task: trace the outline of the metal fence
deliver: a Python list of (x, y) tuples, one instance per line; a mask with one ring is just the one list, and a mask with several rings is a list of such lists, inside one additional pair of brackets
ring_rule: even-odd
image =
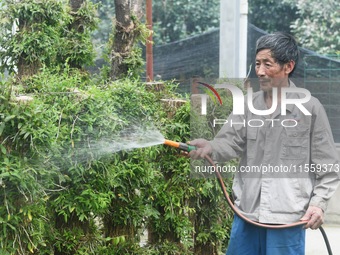
[(331, 125), (334, 138), (337, 143), (340, 143), (340, 61), (337, 60), (339, 56), (331, 56), (327, 57), (316, 55), (306, 55), (304, 58), (304, 72), (303, 79), (305, 88), (309, 90), (311, 94), (320, 100), (326, 110)]

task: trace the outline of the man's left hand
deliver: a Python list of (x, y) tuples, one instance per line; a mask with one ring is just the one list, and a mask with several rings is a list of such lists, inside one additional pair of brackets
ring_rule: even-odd
[(314, 206), (309, 206), (305, 214), (300, 220), (305, 221), (307, 221), (307, 223), (305, 226), (305, 228), (318, 229), (324, 222), (324, 213), (322, 209), (318, 207)]

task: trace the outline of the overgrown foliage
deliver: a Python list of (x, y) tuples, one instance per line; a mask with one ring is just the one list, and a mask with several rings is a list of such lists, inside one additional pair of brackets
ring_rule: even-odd
[(309, 1), (301, 0), (287, 0), (281, 1), (253, 0), (249, 2), (249, 22), (262, 29), (268, 32), (282, 31), (292, 33), (298, 40), (301, 46), (322, 54), (330, 55), (339, 54), (340, 37), (339, 32), (340, 17), (339, 10), (339, 1), (335, 0), (326, 1), (321, 1), (313, 0)]
[[(108, 139), (131, 123), (124, 114), (142, 121), (141, 116), (147, 116), (149, 111), (155, 111), (152, 105), (148, 107), (151, 94), (146, 94), (145, 90), (136, 90), (136, 83), (126, 81), (121, 90), (121, 84), (112, 84), (104, 89), (92, 85), (76, 72), (60, 74), (46, 71), (26, 82), (23, 87), (15, 87), (10, 83), (3, 84), (1, 108), (1, 143), (2, 161), (1, 174), (2, 194), (1, 220), (3, 224), (1, 246), (1, 250), (11, 253), (26, 254), (24, 250), (38, 251), (42, 254), (51, 254), (54, 246), (65, 254), (97, 254), (92, 245), (100, 241), (100, 235), (96, 236), (94, 219), (101, 214), (108, 213), (111, 203), (116, 198), (122, 202), (140, 186), (144, 178), (148, 179), (148, 166), (142, 167), (139, 160), (147, 150), (137, 152), (108, 155), (111, 151), (103, 152), (96, 147), (92, 150), (86, 146), (100, 146), (101, 139)], [(30, 93), (34, 100), (26, 103), (14, 101), (14, 88), (17, 93)], [(130, 215), (137, 225), (139, 219), (130, 214), (122, 214), (118, 211), (117, 221), (124, 222), (126, 215)], [(124, 178), (136, 181), (131, 191), (129, 182), (124, 186)], [(69, 221), (74, 224), (72, 230), (63, 228)], [(134, 210), (143, 217), (144, 213), (141, 206)], [(62, 222), (56, 222), (57, 217), (62, 215)], [(117, 206), (111, 213), (124, 208)], [(132, 96), (134, 100), (128, 100), (127, 96)], [(126, 102), (123, 109), (121, 102)], [(138, 164), (132, 163), (138, 159)], [(137, 175), (135, 179), (131, 174)]]
[(321, 54), (332, 55), (340, 55), (340, 2), (336, 0), (330, 0), (326, 2), (313, 0), (309, 1), (295, 0), (285, 0), (292, 5), (296, 5), (298, 17), (291, 25), (292, 30), (297, 38), (299, 39), (300, 44), (307, 48), (308, 48)]
[(167, 1), (159, 1), (155, 0), (153, 4), (153, 18), (155, 34), (154, 35), (154, 39), (156, 43), (167, 43), (183, 39), (189, 36), (196, 35), (214, 28), (219, 27), (219, 0), (208, 1), (204, 0), (194, 1), (187, 0)]
[(286, 2), (288, 1), (262, 0), (252, 0), (248, 1), (249, 9), (249, 14), (248, 19), (250, 23), (268, 32), (273, 32), (280, 31), (290, 33), (292, 32), (290, 25), (298, 18), (297, 7)]
[[(161, 91), (154, 91), (142, 83), (136, 72), (138, 65), (130, 65), (125, 78), (112, 81), (91, 76), (83, 70), (83, 66), (91, 62), (93, 57), (88, 36), (95, 23), (92, 13), (94, 6), (86, 2), (75, 12), (69, 12), (69, 8), (60, 1), (45, 0), (41, 1), (22, 1), (15, 5), (13, 1), (6, 1), (8, 17), (2, 12), (3, 37), (2, 68), (11, 71), (12, 76), (0, 81), (0, 246), (1, 254), (77, 255), (152, 254), (202, 254), (206, 247), (209, 254), (217, 254), (228, 237), (230, 219), (227, 215), (228, 211), (215, 180), (195, 179), (191, 178), (189, 159), (179, 155), (175, 149), (162, 147), (163, 138), (159, 136), (153, 146), (137, 148), (146, 139), (154, 139), (158, 131), (170, 140), (185, 141), (190, 139), (190, 104), (188, 99), (176, 94), (176, 86), (170, 83)], [(164, 103), (163, 99), (181, 98), (187, 101), (180, 106)], [(140, 245), (142, 233), (146, 228), (150, 234), (146, 245)], [(13, 20), (19, 24), (16, 33), (9, 32)], [(140, 52), (136, 52), (136, 59), (140, 59)]]
[[(81, 6), (76, 15), (72, 14), (66, 1), (60, 0), (47, 0), (37, 1), (25, 0), (21, 1), (7, 0), (3, 0), (3, 6), (0, 11), (0, 43), (1, 47), (0, 54), (0, 71), (7, 69), (10, 73), (17, 72), (19, 77), (34, 75), (42, 66), (53, 67), (64, 64), (69, 61), (72, 66), (83, 67), (92, 63), (94, 57), (91, 39), (91, 33), (96, 25), (96, 20), (94, 17), (94, 7), (92, 3), (87, 1)], [(83, 29), (81, 34), (70, 25), (76, 23)]]
[[(157, 129), (168, 138), (179, 141), (190, 140), (190, 106), (189, 101), (177, 110), (162, 104), (161, 97), (175, 97), (174, 91), (151, 92), (138, 81), (124, 80), (98, 85), (76, 70), (70, 69), (52, 71), (46, 68), (20, 85), (10, 80), (1, 84), (1, 129), (0, 136), (1, 152), (0, 163), (1, 196), (0, 219), (2, 224), (0, 246), (4, 254), (185, 254), (195, 254), (195, 246), (208, 243), (215, 248), (216, 254), (227, 237), (230, 222), (221, 192), (215, 180), (191, 179), (189, 159), (181, 156), (172, 148), (165, 148), (161, 145), (128, 151), (116, 151), (114, 144), (131, 136), (140, 129)], [(141, 233), (146, 226), (156, 234), (146, 247), (139, 246)], [(17, 94), (30, 95), (34, 100), (24, 102)]]

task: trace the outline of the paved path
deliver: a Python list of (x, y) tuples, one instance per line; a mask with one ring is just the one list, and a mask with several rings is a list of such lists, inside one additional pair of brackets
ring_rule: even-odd
[[(322, 235), (320, 230), (312, 230), (308, 229), (306, 232), (306, 255), (327, 255), (327, 249)], [(340, 225), (324, 225), (323, 227), (326, 233), (332, 249), (333, 253), (333, 255), (340, 255)]]

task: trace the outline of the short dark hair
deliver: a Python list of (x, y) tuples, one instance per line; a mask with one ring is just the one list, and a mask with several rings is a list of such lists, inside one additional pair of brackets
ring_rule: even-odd
[(282, 66), (287, 63), (293, 60), (295, 63), (294, 69), (292, 71), (289, 76), (293, 73), (299, 61), (300, 53), (297, 43), (294, 37), (288, 33), (280, 32), (274, 32), (276, 33), (269, 34), (262, 36), (257, 40), (256, 45), (256, 55), (260, 51), (265, 49), (269, 49), (272, 53), (272, 57)]

